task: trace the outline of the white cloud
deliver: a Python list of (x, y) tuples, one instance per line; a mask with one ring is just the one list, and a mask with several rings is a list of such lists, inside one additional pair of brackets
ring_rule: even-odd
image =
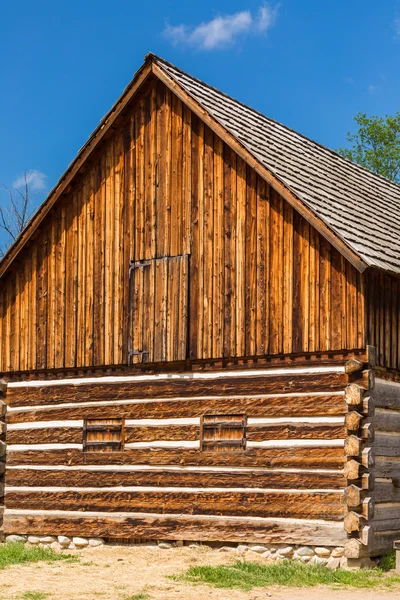
[(260, 7), (257, 15), (253, 15), (247, 10), (224, 16), (218, 16), (211, 20), (196, 26), (190, 26), (182, 24), (177, 26), (173, 26), (167, 25), (164, 32), (174, 45), (181, 44), (192, 45), (204, 50), (209, 50), (230, 45), (239, 37), (248, 34), (259, 34), (264, 33), (273, 26), (277, 17), (279, 5), (273, 7), (265, 4)]
[(377, 86), (373, 85), (374, 84), (369, 84), (368, 88), (368, 92), (371, 94), (374, 94), (377, 90)]
[[(41, 191), (45, 189), (47, 185), (46, 181), (47, 177), (45, 174), (38, 170), (31, 170), (26, 172), (26, 178), (30, 191)], [(12, 187), (16, 189), (24, 188), (25, 184), (25, 174), (22, 174), (13, 182)]]

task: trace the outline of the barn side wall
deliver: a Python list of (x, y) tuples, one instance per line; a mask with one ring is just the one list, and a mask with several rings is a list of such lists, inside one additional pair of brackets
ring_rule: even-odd
[[(205, 370), (193, 373), (134, 375), (39, 381), (11, 381), (8, 390), (8, 444), (5, 528), (7, 534), (63, 535), (69, 536), (267, 543), (336, 547), (345, 545), (349, 540), (343, 524), (348, 510), (348, 484), (365, 491), (369, 480), (362, 476), (362, 460), (347, 456), (350, 442), (348, 424), (349, 405), (357, 400), (354, 390), (366, 390), (369, 380), (365, 361), (355, 360), (350, 374), (344, 361), (312, 362), (303, 365), (229, 370)], [(124, 444), (115, 451), (83, 451), (83, 431), (90, 431), (88, 424), (100, 419), (124, 420)], [(245, 422), (245, 447), (227, 447), (218, 432), (206, 446), (205, 415), (219, 422), (234, 419)], [(360, 465), (357, 474), (346, 466), (352, 460)]]
[[(130, 261), (148, 261), (165, 257), (183, 257), (188, 260), (187, 344), (185, 357), (194, 360), (365, 348), (363, 276), (213, 132), (159, 82), (152, 81), (133, 100), (111, 132), (43, 222), (39, 232), (19, 256), (3, 280), (0, 291), (0, 371), (7, 372), (128, 364), (129, 279)], [(169, 307), (175, 295), (172, 289), (170, 297), (160, 296), (162, 314), (175, 314)], [(154, 317), (138, 327), (154, 335)], [(133, 361), (150, 360), (138, 344)], [(142, 293), (139, 283), (135, 293)]]
[(400, 370), (400, 278), (375, 270), (368, 270), (365, 274), (366, 329), (367, 343), (377, 348), (377, 365), (389, 369)]
[(371, 544), (373, 553), (380, 554), (393, 550), (393, 542), (400, 539), (400, 383), (391, 380), (391, 376), (386, 375), (387, 379), (377, 378), (373, 395), (375, 406), (375, 416), (373, 420), (375, 431), (375, 440), (374, 445), (376, 460), (374, 471), (375, 475), (374, 510), (373, 516), (369, 523), (374, 533)]

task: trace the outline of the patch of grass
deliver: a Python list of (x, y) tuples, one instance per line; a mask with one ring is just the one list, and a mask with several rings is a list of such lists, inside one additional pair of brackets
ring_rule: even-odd
[(33, 563), (41, 561), (52, 562), (62, 560), (76, 560), (75, 556), (64, 554), (60, 554), (55, 552), (50, 548), (39, 547), (35, 546), (29, 547), (25, 547), (23, 542), (19, 542), (15, 543), (8, 543), (0, 544), (0, 570), (16, 564)]
[(46, 593), (34, 591), (28, 591), (19, 596), (19, 600), (45, 600), (48, 596), (48, 594)]
[(387, 554), (381, 557), (379, 561), (379, 568), (383, 570), (384, 571), (388, 571), (394, 569), (396, 565), (396, 555), (395, 551), (392, 552)]
[(151, 597), (148, 594), (144, 593), (140, 593), (136, 594), (127, 596), (124, 596), (124, 600), (147, 600)]
[(248, 591), (254, 587), (259, 587), (275, 585), (294, 587), (309, 587), (319, 585), (335, 585), (359, 588), (390, 587), (396, 584), (400, 585), (400, 576), (387, 576), (382, 569), (376, 569), (353, 571), (348, 571), (343, 569), (333, 570), (317, 565), (310, 565), (293, 561), (283, 561), (278, 563), (262, 565), (252, 562), (238, 561), (231, 565), (219, 566), (193, 566), (183, 575), (175, 579), (183, 580), (194, 583), (205, 583), (220, 588), (234, 588)]

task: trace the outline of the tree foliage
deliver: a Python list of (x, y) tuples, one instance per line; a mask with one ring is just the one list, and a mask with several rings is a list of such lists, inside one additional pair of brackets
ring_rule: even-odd
[(373, 116), (369, 117), (364, 113), (360, 112), (353, 118), (359, 127), (355, 134), (347, 133), (346, 139), (350, 146), (346, 148), (339, 148), (338, 153), (355, 162), (397, 183), (400, 183), (400, 111), (393, 116), (387, 115), (384, 117)]

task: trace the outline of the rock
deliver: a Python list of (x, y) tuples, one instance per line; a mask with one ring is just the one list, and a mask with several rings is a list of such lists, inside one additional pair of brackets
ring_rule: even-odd
[(62, 549), (61, 545), (57, 542), (59, 541), (56, 541), (50, 544), (50, 548), (56, 552), (60, 552)]
[(289, 557), (293, 556), (293, 547), (291, 546), (286, 546), (288, 547), (280, 548), (277, 552), (278, 556), (285, 558), (291, 558)]
[(18, 535), (10, 535), (6, 536), (6, 542), (9, 543), (25, 542), (26, 540), (26, 536)]
[(300, 556), (299, 559), (300, 560), (305, 563), (311, 562), (310, 561), (312, 557), (308, 556)]
[(310, 557), (314, 555), (314, 551), (309, 547), (305, 546), (301, 546), (303, 547), (299, 547), (296, 551), (296, 554), (301, 557)]
[(268, 550), (268, 548), (264, 546), (259, 545), (255, 545), (253, 546), (249, 546), (248, 549), (250, 551), (256, 552), (257, 553), (262, 554)]
[(89, 546), (93, 547), (97, 547), (103, 545), (105, 543), (103, 538), (90, 538), (89, 541)]
[(231, 552), (235, 551), (235, 548), (226, 546), (221, 546), (223, 547), (220, 547), (218, 551), (221, 552)]
[(76, 537), (74, 537), (73, 536), (72, 541), (76, 548), (84, 548), (88, 546), (88, 540), (84, 538)]
[(48, 545), (55, 541), (57, 541), (57, 538), (53, 536), (40, 536), (39, 539), (41, 544)]
[(356, 559), (350, 559), (343, 557), (340, 560), (340, 567), (348, 570), (364, 568), (372, 568), (376, 567), (376, 563), (368, 557), (364, 558)]
[(319, 556), (315, 555), (312, 558), (311, 556), (309, 563), (312, 564), (321, 566), (325, 566), (328, 560), (327, 558), (323, 558)]
[(34, 545), (35, 545), (39, 544), (40, 540), (40, 538), (36, 536), (28, 536), (27, 542), (31, 544)]
[(248, 546), (241, 544), (237, 546), (236, 550), (239, 552), (247, 552), (249, 548), (248, 547)]
[(183, 547), (184, 545), (184, 541), (182, 540), (178, 540), (174, 542), (174, 546), (177, 547)]
[(315, 547), (314, 550), (315, 554), (320, 557), (325, 558), (329, 557), (331, 554), (331, 553), (330, 549), (323, 547)]
[(271, 559), (271, 552), (272, 551), (268, 550), (262, 554), (263, 557), (267, 559)]
[(327, 568), (335, 570), (339, 568), (340, 566), (340, 559), (338, 558), (332, 558), (332, 557), (327, 561), (326, 566)]
[(75, 543), (71, 542), (68, 547), (68, 549), (72, 550), (76, 549), (76, 547)]
[(158, 544), (158, 547), (161, 549), (170, 549), (172, 548), (172, 544), (166, 542), (162, 542)]
[(337, 547), (332, 550), (331, 555), (332, 558), (339, 558), (343, 557), (344, 553), (344, 548), (342, 547)]
[(61, 547), (66, 548), (70, 545), (71, 541), (72, 540), (68, 537), (64, 536), (58, 536), (58, 543), (59, 543)]
[(194, 544), (189, 544), (188, 547), (191, 548), (199, 548), (200, 546), (199, 544), (193, 543)]

